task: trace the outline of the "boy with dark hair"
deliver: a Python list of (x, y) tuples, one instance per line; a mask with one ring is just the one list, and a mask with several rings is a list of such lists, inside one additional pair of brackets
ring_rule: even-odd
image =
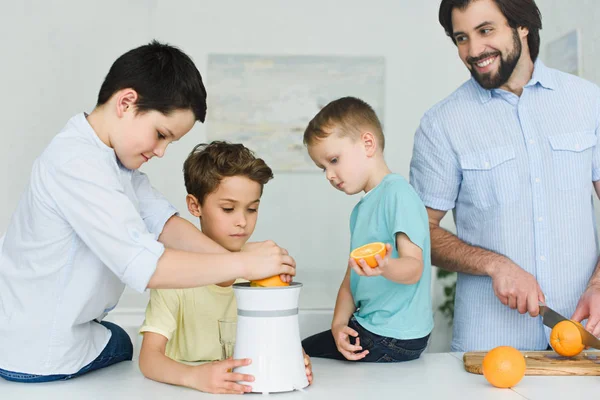
[(31, 177), (4, 236), (0, 239), (0, 375), (5, 379), (22, 382), (40, 382), (67, 379), (132, 358), (132, 342), (122, 328), (101, 320), (117, 304), (126, 284), (141, 293), (147, 288), (172, 288), (195, 287), (239, 278), (258, 279), (280, 274), (288, 281), (294, 273), (294, 260), (271, 241), (246, 247), (247, 252), (231, 253), (205, 236), (192, 224), (178, 216), (174, 207), (152, 187), (146, 175), (137, 170), (140, 166), (155, 156), (161, 157), (170, 143), (183, 137), (197, 120), (204, 121), (206, 108), (206, 93), (200, 74), (189, 57), (177, 48), (156, 42), (128, 51), (115, 61), (101, 88), (97, 106), (90, 114), (82, 113), (74, 116), (34, 162)]

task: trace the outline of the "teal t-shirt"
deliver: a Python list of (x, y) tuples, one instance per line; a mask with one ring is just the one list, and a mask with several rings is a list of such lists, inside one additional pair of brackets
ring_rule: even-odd
[(410, 285), (395, 283), (381, 276), (373, 277), (361, 277), (351, 270), (350, 287), (357, 310), (354, 315), (361, 326), (373, 333), (383, 336), (404, 340), (424, 337), (433, 330), (433, 320), (430, 288), (431, 273), (430, 241), (428, 216), (424, 205), (412, 187), (402, 176), (395, 174), (388, 174), (378, 185), (365, 195), (352, 211), (350, 222), (351, 236), (351, 249), (373, 242), (391, 243), (393, 251), (392, 258), (399, 258), (396, 246), (396, 233), (404, 233), (416, 245), (422, 249), (424, 267), (421, 278), (417, 283)]

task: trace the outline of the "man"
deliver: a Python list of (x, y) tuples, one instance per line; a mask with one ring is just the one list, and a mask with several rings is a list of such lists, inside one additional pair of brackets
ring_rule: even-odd
[[(591, 83), (547, 67), (537, 59), (540, 42), (541, 16), (534, 0), (442, 0), (439, 12), (440, 22), (457, 47), (459, 56), (473, 77), (426, 113), (416, 134), (411, 169), (411, 182), (428, 208), (432, 246), (432, 264), (458, 273), (452, 346), (453, 351), (487, 350), (499, 345), (509, 345), (522, 349), (547, 349), (548, 333), (539, 317), (539, 302), (545, 302), (560, 313), (579, 321), (587, 319), (586, 329), (596, 335), (600, 334), (600, 277), (592, 196), (592, 187), (600, 194), (600, 148), (598, 142), (600, 111), (600, 89)], [(448, 210), (453, 210), (457, 231), (456, 236), (439, 227), (439, 223)]]

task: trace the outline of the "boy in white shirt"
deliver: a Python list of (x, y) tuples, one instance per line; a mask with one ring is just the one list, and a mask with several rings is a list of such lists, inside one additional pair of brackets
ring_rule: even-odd
[(196, 120), (204, 122), (206, 111), (206, 93), (201, 76), (191, 59), (177, 48), (154, 41), (125, 53), (114, 62), (101, 87), (96, 108), (89, 114), (81, 113), (73, 117), (34, 162), (30, 180), (13, 215), (4, 237), (0, 241), (0, 376), (9, 380), (23, 382), (43, 382), (71, 378), (133, 357), (129, 336), (118, 326), (100, 320), (117, 304), (126, 284), (141, 293), (147, 288), (177, 288), (194, 287), (228, 281), (236, 278), (257, 279), (282, 274), (282, 279), (289, 281), (294, 273), (294, 261), (285, 250), (270, 242), (249, 245), (240, 253), (231, 253), (205, 236), (192, 224), (178, 216), (174, 207), (151, 186), (147, 177), (137, 169), (154, 156), (162, 157), (168, 144), (181, 138), (192, 128)]
[[(144, 335), (140, 356), (140, 369), (145, 376), (157, 381), (184, 386), (211, 393), (242, 393), (251, 391), (251, 386), (235, 383), (239, 381), (253, 382), (253, 376), (230, 372), (238, 360), (226, 360), (193, 366), (184, 364), (178, 361), (188, 362), (221, 360), (221, 346), (219, 340), (218, 320), (224, 318), (236, 319), (237, 313), (236, 304), (232, 286), (234, 280), (220, 284), (188, 289), (166, 290), (152, 290), (144, 323), (140, 330)], [(208, 237), (231, 252), (239, 252), (253, 233), (257, 220), (260, 201), (264, 185), (273, 177), (271, 168), (243, 145), (217, 141), (209, 144), (196, 146), (184, 162), (184, 179), (188, 194), (186, 198), (189, 212), (199, 219), (202, 232)], [(309, 358), (305, 356), (306, 372), (310, 383), (312, 374)], [(242, 360), (245, 365), (252, 360)], [(218, 263), (213, 268), (221, 268)]]

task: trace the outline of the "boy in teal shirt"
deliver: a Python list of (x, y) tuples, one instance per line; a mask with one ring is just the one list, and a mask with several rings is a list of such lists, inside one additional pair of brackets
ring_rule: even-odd
[(385, 141), (380, 122), (372, 108), (360, 99), (345, 97), (329, 103), (310, 122), (304, 133), (304, 142), (311, 158), (325, 173), (328, 180), (335, 188), (349, 195), (366, 192), (352, 212), (350, 221), (352, 249), (374, 242), (385, 242), (387, 252), (384, 258), (376, 255), (377, 267), (371, 268), (363, 259), (358, 263), (350, 257), (347, 271), (339, 290), (331, 329), (305, 339), (302, 344), (308, 356), (369, 362), (396, 362), (417, 359), (425, 349), (433, 324), (430, 288), (431, 275), (430, 242), (427, 212), (423, 204), (414, 190), (402, 176), (391, 173), (384, 160), (383, 152)]

